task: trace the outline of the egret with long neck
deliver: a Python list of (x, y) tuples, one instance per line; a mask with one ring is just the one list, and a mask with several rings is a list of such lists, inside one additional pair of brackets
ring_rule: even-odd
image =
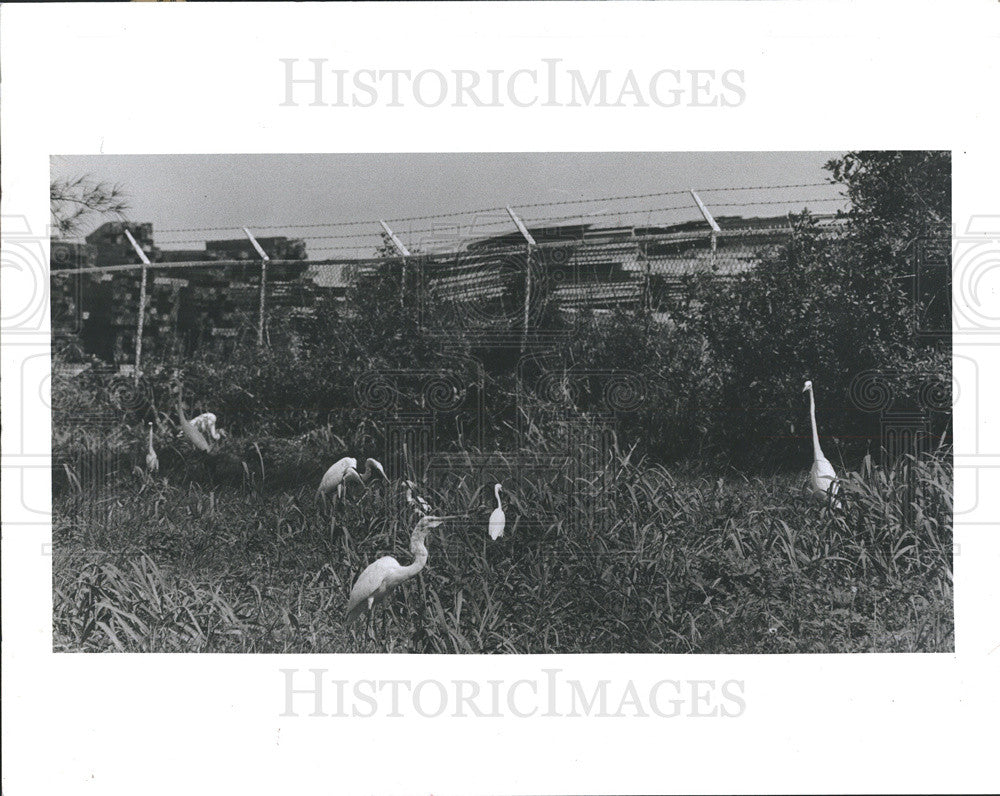
[(335, 503), (337, 498), (342, 497), (347, 483), (360, 483), (363, 487), (376, 471), (388, 482), (388, 478), (382, 466), (379, 462), (371, 458), (366, 460), (364, 473), (359, 473), (357, 469), (357, 460), (351, 457), (344, 457), (336, 462), (327, 470), (322, 478), (317, 491), (317, 497), (325, 504), (327, 497), (332, 497)]
[(403, 567), (397, 559), (391, 556), (381, 557), (367, 567), (358, 578), (351, 590), (347, 610), (348, 624), (367, 610), (370, 616), (375, 605), (381, 602), (392, 589), (416, 576), (428, 563), (428, 551), (426, 545), (426, 538), (430, 530), (451, 519), (455, 519), (458, 515), (451, 516), (425, 516), (420, 518), (411, 534), (410, 551), (414, 558), (413, 563)]
[(808, 379), (804, 385), (803, 392), (809, 392), (811, 429), (814, 459), (810, 474), (810, 486), (814, 494), (818, 497), (832, 500), (832, 504), (835, 508), (839, 508), (841, 504), (835, 497), (839, 490), (839, 482), (835, 471), (832, 465), (823, 453), (820, 445), (816, 419), (815, 404), (812, 381)]
[(249, 467), (243, 460), (234, 454), (221, 451), (217, 448), (213, 448), (201, 431), (188, 420), (185, 414), (181, 395), (179, 392), (177, 407), (179, 420), (182, 432), (197, 450), (204, 454), (204, 460), (215, 478), (223, 480), (229, 480), (245, 478), (248, 483), (250, 479)]
[(182, 399), (179, 393), (177, 407), (179, 420), (182, 432), (195, 447), (205, 453), (210, 453), (211, 447), (203, 434), (186, 417), (184, 412)]
[(494, 490), (497, 503), (497, 507), (492, 513), (489, 520), (488, 530), (491, 539), (495, 540), (503, 536), (505, 525), (505, 514), (503, 510), (500, 498), (500, 493), (502, 490), (502, 484), (496, 483)]
[(215, 441), (219, 441), (222, 437), (227, 435), (223, 429), (216, 429), (217, 417), (214, 413), (206, 412), (197, 416), (191, 421), (191, 425), (198, 429), (206, 438), (210, 438)]
[(147, 470), (150, 474), (154, 474), (158, 472), (159, 465), (157, 455), (153, 445), (153, 425), (150, 421), (148, 424), (148, 452), (145, 458)]

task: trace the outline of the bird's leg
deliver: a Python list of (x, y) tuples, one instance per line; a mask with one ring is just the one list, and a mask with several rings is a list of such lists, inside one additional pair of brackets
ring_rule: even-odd
[(393, 640), (392, 635), (389, 631), (390, 627), (397, 624), (395, 620), (395, 611), (393, 605), (387, 601), (383, 615), (383, 631), (382, 635), (385, 652), (392, 653)]
[(395, 643), (393, 634), (388, 631), (389, 625), (396, 625), (394, 613), (390, 613), (384, 620), (386, 629), (383, 633), (384, 647), (386, 653), (393, 653)]
[(384, 651), (388, 653), (392, 651), (393, 639), (390, 631), (393, 616), (391, 607), (390, 606), (388, 613), (383, 613), (381, 618), (382, 622), (381, 634), (384, 646)]
[(373, 645), (376, 644), (375, 629), (374, 631), (375, 618), (374, 611), (370, 605), (368, 612), (367, 631), (367, 635), (371, 640)]

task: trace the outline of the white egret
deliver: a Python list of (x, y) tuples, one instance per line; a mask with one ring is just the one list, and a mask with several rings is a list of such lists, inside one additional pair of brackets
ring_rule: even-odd
[(153, 446), (153, 425), (151, 421), (148, 424), (148, 452), (145, 459), (147, 471), (151, 474), (157, 474), (159, 466), (157, 454)]
[(177, 408), (181, 428), (181, 432), (197, 449), (207, 453), (211, 453), (211, 447), (202, 432), (186, 419), (182, 401), (179, 395)]
[(450, 516), (424, 516), (419, 519), (411, 535), (410, 550), (415, 559), (409, 566), (403, 566), (392, 556), (381, 557), (367, 567), (356, 580), (350, 593), (347, 609), (347, 624), (366, 611), (371, 615), (374, 606), (383, 600), (391, 589), (414, 577), (426, 566), (428, 559), (428, 552), (425, 541), (430, 530), (459, 515)]
[(821, 450), (816, 420), (812, 380), (807, 380), (804, 385), (803, 392), (809, 392), (811, 425), (814, 459), (810, 474), (810, 486), (815, 496), (832, 500), (833, 508), (840, 508), (841, 504), (836, 497), (839, 490), (839, 483), (834, 468)]
[(191, 425), (200, 431), (206, 438), (210, 438), (215, 441), (219, 441), (222, 437), (227, 436), (226, 431), (216, 428), (217, 417), (214, 413), (206, 412), (197, 416), (191, 421)]
[(500, 499), (500, 494), (502, 487), (500, 483), (497, 483), (494, 489), (497, 502), (497, 507), (492, 513), (489, 519), (489, 524), (488, 528), (491, 539), (495, 540), (504, 535), (505, 521), (505, 516)]
[(182, 399), (179, 394), (177, 408), (182, 434), (200, 451), (205, 455), (207, 464), (216, 478), (230, 480), (244, 476), (249, 482), (250, 478), (249, 470), (245, 462), (233, 454), (218, 451), (213, 449), (201, 431), (188, 421), (184, 412)]
[(337, 497), (343, 497), (345, 487), (349, 483), (359, 483), (364, 487), (374, 472), (378, 472), (387, 482), (388, 480), (382, 465), (377, 461), (371, 458), (366, 459), (364, 472), (359, 474), (357, 468), (357, 459), (350, 457), (344, 457), (332, 465), (323, 476), (317, 491), (317, 496), (326, 506), (326, 498), (335, 491), (334, 504)]

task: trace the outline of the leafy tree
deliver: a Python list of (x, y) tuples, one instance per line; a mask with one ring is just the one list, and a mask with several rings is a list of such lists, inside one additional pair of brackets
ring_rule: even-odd
[[(951, 153), (946, 151), (870, 151), (850, 153), (825, 165), (834, 180), (844, 185), (850, 202), (848, 237), (852, 250), (851, 289), (857, 292), (886, 293), (886, 280), (893, 280), (893, 293), (909, 305), (912, 319), (931, 311), (930, 321), (935, 329), (951, 329), (951, 296), (950, 269), (939, 269), (937, 282), (928, 281), (929, 274), (923, 274), (918, 296), (914, 272), (917, 249), (925, 239), (946, 239), (951, 233)], [(896, 329), (896, 340), (907, 341), (909, 329)]]
[[(728, 449), (741, 464), (798, 460), (805, 423), (804, 403), (799, 398), (804, 378), (814, 379), (823, 404), (821, 434), (845, 438), (849, 450), (878, 435), (876, 418), (851, 405), (850, 386), (856, 374), (872, 369), (900, 382), (898, 390), (917, 390), (913, 372), (930, 370), (950, 385), (944, 358), (914, 334), (914, 319), (920, 310), (912, 290), (916, 243), (950, 223), (950, 157), (948, 152), (853, 152), (826, 164), (833, 180), (842, 184), (852, 204), (844, 234), (830, 234), (806, 211), (794, 219), (790, 241), (770, 255), (763, 256), (755, 268), (725, 283), (710, 273), (695, 280), (687, 302), (675, 309), (680, 324), (703, 335), (711, 350), (712, 365), (721, 377), (720, 418), (713, 431), (721, 449)], [(950, 294), (950, 283), (941, 287)]]

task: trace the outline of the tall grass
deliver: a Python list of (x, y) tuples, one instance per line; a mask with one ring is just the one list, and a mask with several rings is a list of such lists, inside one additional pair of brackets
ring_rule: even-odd
[[(314, 478), (302, 476), (297, 486), (265, 480), (250, 486), (208, 485), (175, 477), (152, 479), (125, 472), (112, 487), (90, 492), (69, 488), (55, 498), (53, 631), (56, 650), (97, 651), (308, 652), (394, 651), (447, 653), (952, 651), (951, 463), (942, 457), (905, 458), (889, 469), (866, 460), (843, 480), (843, 512), (830, 512), (802, 490), (803, 475), (709, 477), (690, 467), (664, 468), (615, 449), (594, 477), (568, 488), (556, 479), (503, 471), (509, 461), (462, 465), (427, 496), (437, 512), (469, 514), (431, 532), (429, 566), (387, 600), (372, 637), (359, 625), (347, 629), (343, 620), (349, 586), (366, 565), (386, 553), (409, 563), (407, 537), (417, 517), (408, 510), (398, 481), (340, 502), (334, 530), (314, 501)], [(507, 486), (507, 534), (495, 543), (486, 534), (494, 478)], [(259, 446), (272, 451), (282, 444), (272, 439)]]

